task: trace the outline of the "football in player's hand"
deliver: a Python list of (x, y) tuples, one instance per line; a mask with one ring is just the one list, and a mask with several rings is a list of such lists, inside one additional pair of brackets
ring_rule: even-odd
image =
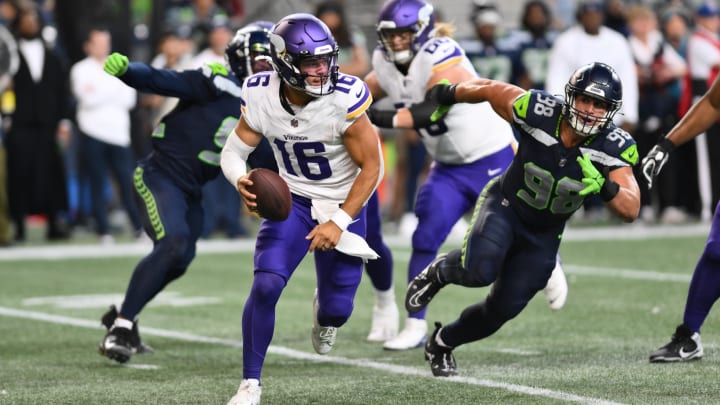
[(263, 168), (257, 168), (252, 170), (248, 173), (249, 179), (253, 182), (252, 186), (247, 187), (248, 191), (256, 195), (257, 213), (262, 217), (272, 221), (284, 221), (289, 215), (292, 204), (290, 191), (286, 182), (275, 172), (271, 170)]

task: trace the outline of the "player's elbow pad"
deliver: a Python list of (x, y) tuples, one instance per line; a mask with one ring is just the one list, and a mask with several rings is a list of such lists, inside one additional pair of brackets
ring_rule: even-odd
[(250, 146), (241, 140), (234, 130), (228, 136), (226, 143), (221, 152), (220, 164), (224, 175), (229, 182), (235, 187), (237, 187), (237, 180), (248, 172), (246, 163), (250, 154), (255, 150), (255, 147)]

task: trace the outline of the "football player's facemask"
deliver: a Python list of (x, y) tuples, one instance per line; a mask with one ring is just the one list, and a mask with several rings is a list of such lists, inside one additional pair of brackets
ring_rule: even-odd
[(279, 73), (285, 83), (294, 89), (301, 91), (311, 96), (316, 97), (327, 95), (333, 92), (338, 78), (338, 46), (328, 27), (321, 21), (312, 15), (304, 13), (297, 13), (285, 17), (276, 24), (269, 35), (272, 61), (273, 68)]
[[(384, 52), (386, 58), (392, 62), (403, 65), (410, 63), (420, 48), (428, 39), (434, 28), (433, 6), (422, 0), (389, 0), (381, 7), (376, 28), (379, 40), (379, 45)], [(402, 41), (408, 42), (410, 46), (400, 45)]]
[(608, 127), (619, 110), (622, 104), (622, 86), (619, 78), (611, 67), (602, 63), (593, 63), (584, 66), (575, 71), (565, 87), (565, 100), (563, 113), (571, 127), (581, 136), (591, 136)]
[(242, 80), (248, 76), (257, 72), (271, 70), (270, 57), (270, 44), (268, 35), (272, 27), (272, 23), (264, 21), (259, 21), (250, 24), (238, 30), (233, 38), (228, 44), (225, 51), (225, 57), (228, 64), (235, 75)]

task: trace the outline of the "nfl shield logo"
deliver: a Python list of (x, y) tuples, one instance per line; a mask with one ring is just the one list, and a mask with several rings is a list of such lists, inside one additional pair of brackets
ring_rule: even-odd
[(298, 126), (298, 120), (296, 119), (292, 119), (290, 123), (293, 128), (297, 128)]

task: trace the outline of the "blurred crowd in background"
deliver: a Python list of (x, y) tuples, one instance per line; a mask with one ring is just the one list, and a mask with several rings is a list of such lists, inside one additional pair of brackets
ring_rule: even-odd
[[(0, 0), (0, 140), (0, 246), (10, 246), (28, 239), (27, 226), (41, 224), (47, 240), (64, 240), (83, 233), (95, 235), (102, 244), (113, 243), (116, 236), (144, 239), (131, 197), (134, 162), (150, 152), (150, 137), (160, 117), (174, 107), (175, 100), (135, 92), (120, 83), (106, 89), (104, 99), (88, 98), (88, 87), (106, 84), (83, 75), (82, 64), (88, 58), (101, 59), (115, 51), (160, 68), (193, 69), (213, 61), (224, 62), (224, 47), (238, 28), (255, 20), (273, 20), (272, 4), (235, 0)], [(616, 122), (636, 137), (641, 158), (683, 114), (694, 96), (701, 94), (720, 69), (720, 12), (715, 2), (615, 0), (510, 0), (516, 21), (502, 14), (510, 9), (490, 0), (457, 0), (435, 3), (436, 16), (464, 15), (467, 34), (457, 38), (481, 75), (528, 88), (544, 88), (562, 96), (576, 53), (597, 53), (599, 61), (612, 54), (614, 67), (620, 72), (626, 66), (631, 77), (622, 77), (625, 92), (623, 112)], [(677, 149), (652, 191), (643, 186), (641, 222), (675, 224), (710, 219), (720, 191), (720, 138), (714, 135), (720, 128), (717, 124), (704, 136)], [(415, 228), (414, 199), (430, 161), (415, 131), (383, 130), (387, 175), (379, 191), (387, 230), (409, 237)], [(377, 40), (371, 23), (354, 20), (350, 9), (361, 6), (348, 1), (287, 1), (293, 12), (312, 12), (330, 27), (340, 47), (340, 71), (362, 77), (371, 69), (369, 55)], [(254, 220), (245, 213), (235, 190), (221, 176), (204, 190), (206, 218), (204, 237), (251, 237)], [(575, 223), (605, 223), (612, 220), (600, 202), (587, 204), (574, 218)], [(364, 10), (380, 8), (381, 1), (363, 3)], [(88, 108), (103, 105), (103, 113), (88, 113)], [(107, 36), (89, 35), (99, 29), (108, 32)], [(465, 224), (459, 223), (457, 233), (462, 236)]]

